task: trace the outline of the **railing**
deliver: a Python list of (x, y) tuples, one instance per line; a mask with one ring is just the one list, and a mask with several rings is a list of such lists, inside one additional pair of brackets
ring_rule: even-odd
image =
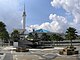
[[(44, 41), (38, 42), (43, 46), (67, 46), (71, 45), (71, 41), (69, 40), (66, 40), (62, 41)], [(80, 40), (72, 40), (72, 44), (76, 46), (79, 46), (80, 44)]]
[[(54, 45), (57, 46), (55, 45), (60, 46), (66, 46), (71, 45), (71, 41), (69, 40), (65, 40), (61, 41), (53, 41)], [(80, 40), (72, 40), (72, 44), (76, 46), (79, 46), (80, 44)]]

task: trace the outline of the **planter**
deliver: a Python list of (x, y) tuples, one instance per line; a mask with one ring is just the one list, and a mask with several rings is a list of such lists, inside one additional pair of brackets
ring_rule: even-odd
[(28, 52), (30, 50), (25, 48), (20, 47), (18, 49), (17, 47), (15, 51), (18, 52)]
[(64, 55), (70, 55), (79, 54), (79, 51), (75, 49), (77, 48), (73, 46), (72, 46), (65, 48), (60, 51), (59, 50), (59, 54)]

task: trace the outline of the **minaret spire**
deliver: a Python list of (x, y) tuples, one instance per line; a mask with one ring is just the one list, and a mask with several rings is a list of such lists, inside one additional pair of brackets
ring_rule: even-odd
[(26, 20), (26, 12), (25, 8), (25, 4), (24, 2), (24, 7), (22, 17), (23, 23), (22, 28), (25, 32), (25, 28)]
[(25, 2), (24, 4), (24, 7), (23, 16), (26, 16), (25, 6)]
[(26, 16), (25, 6), (25, 2), (24, 5), (23, 16)]
[(24, 12), (25, 10), (25, 2), (24, 4)]

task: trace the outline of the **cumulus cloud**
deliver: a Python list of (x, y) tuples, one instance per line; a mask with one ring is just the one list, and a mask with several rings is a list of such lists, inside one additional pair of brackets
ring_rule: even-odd
[(58, 7), (56, 8), (63, 7), (61, 8), (65, 9), (65, 11), (72, 14), (74, 18), (73, 21), (74, 22), (69, 22), (69, 25), (76, 28), (78, 32), (80, 31), (79, 26), (80, 28), (80, 0), (53, 0), (51, 3), (51, 5), (54, 7)]
[(50, 14), (49, 18), (51, 18), (49, 19), (53, 21), (51, 23), (47, 22), (43, 23), (40, 25), (32, 25), (29, 27), (36, 29), (36, 30), (39, 29), (44, 29), (52, 32), (56, 32), (60, 33), (65, 32), (66, 28), (68, 27), (68, 23), (66, 19), (65, 18), (61, 16), (57, 16), (56, 14), (52, 15), (54, 14)]
[(57, 16), (56, 14), (52, 15), (54, 14), (50, 14), (49, 18), (53, 21), (50, 23), (52, 31), (55, 32), (61, 32), (59, 33), (65, 32), (66, 28), (68, 27), (68, 23), (66, 18), (62, 16)]
[(26, 27), (27, 33), (32, 32), (34, 28), (36, 31), (40, 26), (36, 24), (37, 25), (31, 25)]
[(0, 0), (0, 21), (3, 21), (7, 26), (9, 32), (11, 32), (13, 28), (18, 28), (16, 27), (20, 28), (21, 26), (21, 13), (20, 9), (21, 5), (20, 7), (20, 1), (18, 0)]
[[(41, 28), (46, 29), (53, 32), (65, 32), (66, 29), (70, 26), (76, 28), (79, 33), (80, 33), (80, 28), (79, 30), (80, 26), (80, 0), (52, 0), (51, 2), (51, 6), (52, 4), (53, 8), (55, 7), (56, 8), (60, 8), (60, 7), (64, 9), (66, 11), (66, 15), (68, 13), (72, 15), (73, 17), (73, 19), (71, 23), (69, 20), (68, 21), (66, 17), (55, 15), (57, 14), (50, 14), (49, 19), (53, 21), (50, 23), (46, 22), (41, 24), (40, 26), (39, 24), (37, 28)], [(34, 25), (33, 24), (33, 26), (34, 26)]]
[(67, 12), (72, 13), (72, 14), (74, 17), (74, 18), (73, 22), (78, 23), (80, 23), (80, 0), (53, 0), (51, 3), (52, 6), (55, 7), (61, 7), (67, 11)]

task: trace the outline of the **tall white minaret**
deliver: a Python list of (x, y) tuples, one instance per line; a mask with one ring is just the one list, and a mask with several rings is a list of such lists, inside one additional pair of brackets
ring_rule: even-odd
[(26, 28), (25, 30), (26, 21), (26, 13), (25, 9), (25, 5), (24, 3), (24, 8), (22, 16), (23, 23), (22, 28), (25, 32)]

